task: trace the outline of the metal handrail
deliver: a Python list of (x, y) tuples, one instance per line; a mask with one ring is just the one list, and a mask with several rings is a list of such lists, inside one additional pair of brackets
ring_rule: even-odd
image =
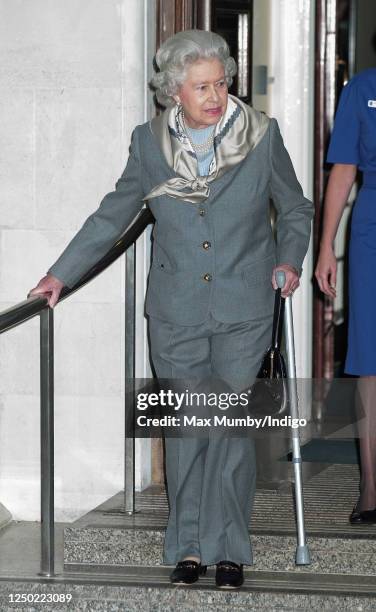
[[(145, 229), (154, 219), (149, 208), (142, 210), (135, 218), (132, 223), (105, 256), (90, 269), (72, 288), (65, 286), (61, 291), (58, 302), (68, 297), (97, 276), (108, 267), (119, 257), (126, 252), (129, 247), (134, 244)], [(0, 312), (0, 334), (26, 321), (40, 313), (48, 304), (47, 298), (36, 296), (30, 296), (30, 297), (12, 307)]]
[[(31, 296), (25, 300), (5, 310), (0, 313), (0, 334), (21, 324), (39, 314), (40, 318), (40, 409), (41, 479), (41, 574), (45, 577), (54, 577), (55, 542), (54, 535), (54, 358), (53, 309), (49, 307), (47, 297), (39, 296)], [(58, 302), (68, 297), (96, 277), (122, 255), (126, 252), (126, 269), (127, 275), (125, 303), (126, 314), (125, 339), (126, 358), (125, 363), (125, 380), (133, 380), (135, 372), (135, 242), (154, 218), (150, 210), (147, 208), (140, 211), (126, 230), (104, 257), (98, 262), (72, 287), (63, 287)], [(126, 409), (125, 414), (125, 476), (124, 491), (126, 512), (134, 513), (134, 440), (130, 433), (130, 427)]]

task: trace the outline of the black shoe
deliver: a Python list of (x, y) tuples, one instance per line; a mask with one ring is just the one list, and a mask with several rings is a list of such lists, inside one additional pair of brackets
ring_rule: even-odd
[(203, 565), (193, 560), (185, 560), (178, 563), (170, 576), (170, 579), (173, 584), (187, 585), (192, 584), (198, 580), (200, 575), (206, 574), (207, 569), (207, 565)]
[(216, 576), (215, 574), (216, 585), (220, 588), (238, 588), (243, 584), (244, 580), (243, 569), (243, 564), (239, 565), (233, 562), (229, 561), (220, 561), (216, 566)]
[(358, 511), (354, 508), (349, 518), (349, 522), (353, 525), (366, 524), (376, 524), (376, 508), (373, 510), (362, 511)]

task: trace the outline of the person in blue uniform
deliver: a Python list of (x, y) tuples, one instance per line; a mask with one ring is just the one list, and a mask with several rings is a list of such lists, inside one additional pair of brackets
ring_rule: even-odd
[(336, 115), (327, 157), (327, 161), (334, 164), (331, 170), (325, 199), (323, 230), (315, 276), (322, 291), (330, 297), (335, 298), (337, 265), (334, 250), (334, 241), (339, 223), (358, 170), (363, 171), (363, 182), (353, 209), (349, 250), (349, 316), (348, 345), (345, 366), (345, 373), (358, 376), (357, 391), (358, 430), (359, 434), (361, 467), (360, 496), (350, 518), (351, 524), (376, 523), (376, 289), (376, 67), (364, 71), (353, 77), (342, 90)]

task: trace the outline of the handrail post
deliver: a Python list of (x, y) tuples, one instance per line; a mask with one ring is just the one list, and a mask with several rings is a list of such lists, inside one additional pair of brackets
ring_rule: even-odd
[(54, 559), (55, 549), (54, 526), (54, 343), (53, 320), (53, 308), (47, 307), (42, 310), (40, 316), (40, 410), (41, 480), (41, 576), (54, 576)]
[(131, 514), (135, 513), (135, 444), (133, 431), (135, 400), (135, 288), (136, 246), (134, 242), (126, 251), (126, 272), (125, 295), (125, 391), (124, 395), (125, 399), (125, 425), (124, 490), (124, 509), (126, 513)]

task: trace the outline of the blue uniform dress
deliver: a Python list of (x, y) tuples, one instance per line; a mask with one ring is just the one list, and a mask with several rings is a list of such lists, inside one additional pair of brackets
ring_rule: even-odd
[(363, 173), (363, 184), (358, 194), (353, 210), (349, 251), (349, 323), (348, 346), (345, 367), (345, 373), (356, 375), (376, 375), (376, 69), (368, 69), (353, 77), (342, 91), (336, 115), (335, 122), (327, 157), (329, 163), (355, 164)]

